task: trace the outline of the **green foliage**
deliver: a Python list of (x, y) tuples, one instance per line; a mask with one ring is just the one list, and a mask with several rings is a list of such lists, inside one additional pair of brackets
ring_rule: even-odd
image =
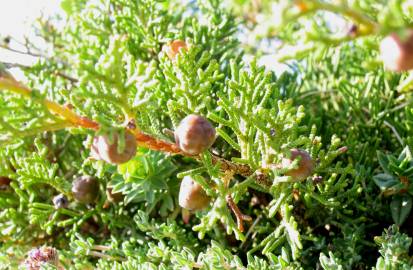
[[(63, 0), (60, 5), (66, 14), (62, 29), (56, 30), (52, 21), (40, 21), (39, 33), (53, 50), (41, 57), (35, 65), (24, 68), (32, 91), (8, 91), (0, 83), (0, 176), (11, 179), (10, 185), (0, 186), (0, 269), (16, 268), (33, 246), (49, 245), (58, 248), (61, 266), (67, 269), (365, 269), (412, 269), (410, 254), (413, 162), (411, 152), (413, 143), (412, 74), (390, 73), (381, 67), (378, 50), (380, 37), (411, 26), (413, 11), (410, 1), (323, 1), (313, 0), (291, 1), (206, 1), (110, 0)], [(212, 148), (196, 157), (170, 154), (164, 146), (174, 141), (166, 129), (173, 130), (185, 116), (193, 113), (204, 115), (216, 128), (218, 137)], [(136, 131), (139, 145), (136, 156), (126, 163), (116, 166), (93, 159), (90, 152), (93, 136), (127, 128)], [(190, 174), (212, 200), (206, 209), (188, 214), (178, 204), (180, 180)], [(98, 199), (93, 205), (75, 202), (71, 193), (72, 182), (80, 175), (91, 175), (98, 178), (100, 187)], [(306, 179), (300, 181), (287, 174), (300, 166), (298, 159), (287, 168), (281, 164), (295, 147), (307, 151), (314, 162), (314, 169)], [(96, 132), (69, 122), (57, 112), (52, 113), (46, 99), (57, 103), (83, 117), (97, 122), (100, 128)], [(260, 56), (269, 52), (264, 43), (277, 55), (273, 59), (285, 64), (286, 72), (276, 72), (261, 65)], [(174, 40), (184, 40), (188, 48), (171, 58), (164, 49)], [(54, 207), (52, 197), (62, 193), (71, 201), (66, 209)], [(119, 202), (109, 201), (108, 190), (123, 195)], [(243, 229), (233, 203), (244, 216)], [(353, 34), (341, 22), (353, 25)], [(1, 76), (10, 76), (1, 67)], [(148, 138), (156, 143), (146, 145)]]
[(146, 202), (148, 212), (152, 211), (158, 206), (160, 216), (166, 216), (168, 212), (175, 209), (174, 197), (177, 197), (177, 190), (178, 182), (172, 177), (177, 168), (168, 157), (159, 152), (149, 151), (143, 149), (137, 153), (135, 158), (127, 163), (118, 167), (118, 173), (112, 174), (112, 179), (107, 185), (112, 188), (114, 193), (121, 192), (125, 197), (125, 205), (134, 202)]
[(412, 242), (411, 238), (404, 234), (399, 232), (398, 226), (393, 225), (383, 233), (383, 235), (375, 238), (375, 242), (381, 247), (379, 251), (381, 255), (377, 262), (375, 269), (411, 269), (411, 257), (408, 255), (410, 246)]
[(321, 253), (320, 256), (320, 262), (321, 266), (324, 270), (335, 269), (342, 270), (343, 268), (341, 264), (337, 258), (335, 258), (333, 254), (330, 252), (328, 258), (325, 254)]
[(374, 180), (381, 190), (384, 196), (392, 196), (390, 207), (394, 223), (400, 225), (404, 222), (410, 213), (412, 206), (412, 193), (410, 180), (413, 174), (413, 159), (409, 147), (406, 147), (399, 156), (398, 158), (391, 155), (385, 155), (379, 152), (378, 155), (378, 159), (382, 168), (385, 173), (378, 174), (373, 177)]

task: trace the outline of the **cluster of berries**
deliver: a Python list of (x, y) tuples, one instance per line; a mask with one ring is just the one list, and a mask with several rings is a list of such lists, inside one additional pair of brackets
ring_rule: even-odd
[[(216, 133), (214, 128), (206, 119), (201, 116), (195, 115), (189, 115), (182, 120), (175, 132), (175, 138), (177, 146), (185, 153), (189, 155), (198, 155), (209, 148), (214, 143)], [(120, 137), (122, 133), (115, 133), (110, 139), (108, 135), (99, 135), (94, 138), (91, 148), (91, 156), (96, 159), (104, 161), (111, 164), (121, 164), (127, 162), (135, 156), (137, 147), (136, 138), (130, 131), (126, 130), (123, 134), (123, 138)], [(76, 178), (72, 185), (72, 194), (74, 199), (80, 203), (89, 204), (95, 203), (98, 198), (100, 185), (98, 179), (88, 175)], [(201, 187), (194, 182), (192, 188), (183, 182), (180, 195), (180, 201), (183, 201), (184, 193), (188, 197), (187, 201), (191, 201), (193, 197), (202, 197)], [(62, 193), (52, 199), (56, 209), (68, 207), (69, 201)], [(112, 202), (118, 202), (124, 199), (122, 193), (113, 193), (112, 189), (107, 188), (106, 192), (108, 200)], [(124, 140), (124, 146), (121, 152), (118, 147), (120, 139)], [(194, 209), (199, 209), (197, 205)], [(189, 188), (194, 191), (188, 191)], [(199, 200), (205, 201), (203, 198)]]
[[(212, 124), (206, 119), (199, 115), (192, 114), (185, 117), (180, 123), (174, 132), (175, 142), (176, 146), (186, 155), (195, 156), (199, 155), (210, 148), (216, 140), (216, 131)], [(97, 160), (101, 160), (114, 165), (126, 163), (136, 155), (137, 147), (137, 143), (135, 135), (129, 130), (125, 129), (124, 131), (112, 133), (111, 135), (104, 134), (95, 136), (91, 148), (91, 157)], [(194, 211), (203, 209), (209, 204), (210, 198), (199, 184), (190, 176), (185, 176), (181, 183), (179, 197), (179, 205), (183, 208)], [(95, 177), (86, 175), (76, 178), (72, 185), (72, 194), (74, 199), (80, 203), (89, 204), (95, 203), (99, 196), (99, 181)], [(282, 167), (290, 167), (292, 162), (297, 158), (300, 158), (298, 167), (290, 170), (285, 174), (297, 180), (302, 180), (309, 176), (313, 170), (314, 164), (308, 153), (302, 150), (293, 149), (289, 158), (283, 159), (282, 163)], [(188, 51), (188, 46), (184, 41), (176, 40), (164, 46), (164, 51), (171, 60), (175, 60), (176, 56), (183, 51)], [(62, 193), (53, 198), (53, 202), (56, 209), (68, 207), (69, 203), (68, 199)], [(118, 202), (123, 200), (123, 194), (119, 193), (113, 193), (112, 189), (107, 188), (106, 192), (108, 200), (112, 202)], [(8, 185), (11, 181), (7, 178), (2, 177), (0, 180), (0, 185)]]
[[(215, 129), (209, 121), (202, 116), (191, 114), (184, 118), (180, 123), (174, 132), (176, 145), (187, 155), (198, 155), (207, 150), (212, 146), (216, 138), (216, 133)], [(137, 145), (135, 137), (130, 131), (126, 130), (125, 132), (114, 134), (111, 139), (106, 135), (100, 135), (95, 137), (91, 148), (91, 155), (96, 159), (102, 160), (111, 164), (121, 164), (127, 162), (135, 156)], [(183, 208), (194, 211), (201, 210), (208, 206), (210, 198), (199, 184), (190, 176), (185, 176), (181, 183), (179, 195), (179, 205)], [(97, 178), (85, 175), (76, 178), (72, 184), (72, 194), (74, 199), (78, 202), (86, 204), (91, 204), (95, 203), (99, 196), (99, 190), (100, 186)], [(308, 177), (312, 172), (314, 167), (314, 163), (309, 154), (305, 151), (297, 149), (292, 149), (290, 157), (283, 159), (281, 164), (284, 168), (289, 167), (296, 158), (300, 159), (299, 163), (297, 167), (284, 174), (298, 180), (302, 180)], [(56, 209), (68, 207), (69, 203), (68, 199), (62, 193), (53, 198), (53, 203)], [(107, 197), (110, 202), (119, 202), (123, 200), (123, 194), (119, 193), (113, 193), (112, 188), (107, 188), (106, 193)], [(0, 177), (0, 184), (1, 186), (9, 185), (11, 180), (5, 177)], [(123, 134), (124, 146), (122, 152), (118, 149), (120, 134)]]

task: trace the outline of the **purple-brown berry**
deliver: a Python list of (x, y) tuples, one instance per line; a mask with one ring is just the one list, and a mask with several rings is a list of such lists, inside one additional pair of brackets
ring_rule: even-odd
[(197, 183), (191, 176), (185, 176), (181, 183), (179, 195), (179, 205), (183, 208), (190, 210), (199, 210), (203, 209), (208, 206), (210, 201), (210, 197), (206, 193), (202, 186)]
[(119, 135), (121, 134), (115, 133), (112, 142), (110, 142), (109, 136), (105, 135), (98, 136), (94, 138), (91, 150), (91, 154), (94, 158), (102, 160), (112, 164), (120, 164), (125, 163), (134, 157), (136, 153), (137, 145), (135, 136), (129, 131), (125, 131), (124, 136), (124, 148), (120, 150), (118, 146), (119, 146)]
[(380, 52), (382, 60), (386, 68), (390, 70), (399, 72), (408, 70), (413, 69), (413, 29), (409, 29), (404, 32), (402, 36), (396, 33), (393, 33), (386, 37), (381, 41), (380, 48)]
[(99, 183), (97, 179), (93, 177), (89, 176), (81, 176), (76, 179), (73, 183), (72, 188), (73, 197), (79, 202), (87, 204), (94, 203), (96, 200), (98, 196), (99, 192)]
[(123, 201), (124, 197), (125, 196), (121, 193), (123, 192), (113, 192), (113, 189), (109, 187), (106, 190), (106, 194), (109, 201), (113, 203), (118, 203), (122, 201)]
[(10, 186), (11, 180), (10, 178), (6, 177), (0, 176), (0, 190), (4, 190), (6, 189)]
[(59, 194), (54, 197), (53, 200), (52, 199), (55, 209), (67, 208), (69, 204), (69, 202), (65, 195), (63, 194)]
[(312, 174), (315, 165), (309, 153), (303, 150), (299, 149), (292, 149), (289, 157), (283, 158), (282, 161), (282, 167), (285, 168), (291, 167), (292, 163), (298, 158), (300, 159), (296, 168), (291, 169), (285, 173), (285, 175), (290, 176), (296, 181), (300, 181), (305, 179)]
[(175, 131), (175, 141), (178, 147), (184, 152), (190, 155), (197, 155), (203, 152), (212, 146), (215, 140), (216, 133), (215, 129), (210, 122), (203, 117), (198, 115), (191, 114), (186, 117), (181, 121), (179, 125)]

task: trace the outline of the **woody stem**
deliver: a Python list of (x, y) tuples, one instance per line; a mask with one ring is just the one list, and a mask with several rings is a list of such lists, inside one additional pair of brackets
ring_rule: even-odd
[(233, 200), (232, 196), (229, 194), (227, 195), (226, 196), (226, 200), (228, 204), (228, 205), (235, 215), (236, 216), (238, 229), (242, 232), (244, 231), (244, 224), (243, 226), (244, 221), (248, 221), (248, 222), (252, 221), (252, 218), (250, 216), (242, 214), (242, 213), (238, 207)]
[[(79, 127), (89, 129), (96, 130), (100, 127), (98, 123), (86, 117), (80, 116), (78, 115), (70, 109), (55, 102), (45, 99), (42, 101), (49, 111), (63, 118), (63, 119), (67, 124), (61, 127)], [(182, 152), (179, 147), (172, 143), (157, 139), (135, 128), (128, 128), (129, 131), (134, 134), (135, 137), (139, 146), (171, 154), (177, 154), (184, 155), (195, 158), (199, 158), (196, 156), (192, 156)], [(237, 164), (212, 154), (212, 162), (215, 164), (221, 164), (221, 171), (232, 171), (237, 174), (247, 177), (253, 174), (255, 172), (247, 165)], [(0, 75), (0, 90), (7, 90), (21, 95), (27, 98), (31, 98), (33, 91), (13, 78)], [(269, 183), (265, 177), (260, 179), (261, 184), (268, 185)]]

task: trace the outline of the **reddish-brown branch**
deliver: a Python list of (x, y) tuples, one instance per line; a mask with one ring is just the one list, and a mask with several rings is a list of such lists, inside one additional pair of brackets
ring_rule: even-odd
[(235, 172), (235, 173), (246, 177), (251, 175), (253, 174), (253, 170), (247, 165), (240, 164), (236, 164), (225, 159), (217, 156), (216, 155), (212, 155), (212, 160), (213, 164), (215, 164), (219, 163), (221, 165), (221, 169), (224, 171), (231, 171)]
[[(184, 153), (176, 144), (157, 139), (131, 126), (126, 128), (135, 135), (138, 145), (153, 150), (160, 151), (171, 154), (180, 154), (198, 159), (200, 156), (194, 156)], [(98, 123), (86, 117), (80, 116), (73, 112), (70, 106), (65, 106), (49, 100), (44, 100), (45, 106), (53, 113), (61, 117), (75, 127), (80, 127), (88, 129), (96, 130), (100, 127)], [(212, 160), (213, 164), (220, 164), (221, 170), (224, 171), (231, 171), (245, 177), (251, 176), (254, 172), (249, 166), (241, 164), (237, 164), (214, 155), (212, 155)], [(26, 97), (31, 97), (32, 90), (17, 81), (13, 77), (7, 76), (5, 72), (4, 74), (0, 74), (0, 90), (5, 89), (22, 95)], [(266, 175), (260, 173), (257, 177), (257, 181), (261, 184), (266, 185), (270, 185)]]
[(262, 185), (266, 187), (270, 187), (272, 184), (269, 180), (267, 175), (263, 173), (258, 171), (254, 171), (250, 166), (243, 164), (237, 164), (215, 155), (212, 155), (212, 160), (213, 164), (215, 164), (219, 163), (222, 171), (231, 171), (235, 173), (236, 174), (246, 177), (248, 177), (256, 173), (255, 177), (257, 182)]
[(244, 221), (252, 222), (252, 218), (250, 216), (242, 214), (242, 213), (238, 207), (233, 200), (232, 196), (229, 193), (226, 197), (227, 204), (235, 215), (236, 216), (238, 229), (242, 232), (244, 232)]
[(77, 124), (82, 127), (89, 129), (98, 130), (99, 128), (99, 124), (96, 122), (85, 117), (79, 117)]
[(140, 131), (136, 130), (131, 130), (129, 131), (133, 132), (137, 140), (138, 144), (139, 145), (153, 150), (165, 152), (172, 154), (180, 154), (185, 155), (176, 145), (162, 140), (157, 139)]

